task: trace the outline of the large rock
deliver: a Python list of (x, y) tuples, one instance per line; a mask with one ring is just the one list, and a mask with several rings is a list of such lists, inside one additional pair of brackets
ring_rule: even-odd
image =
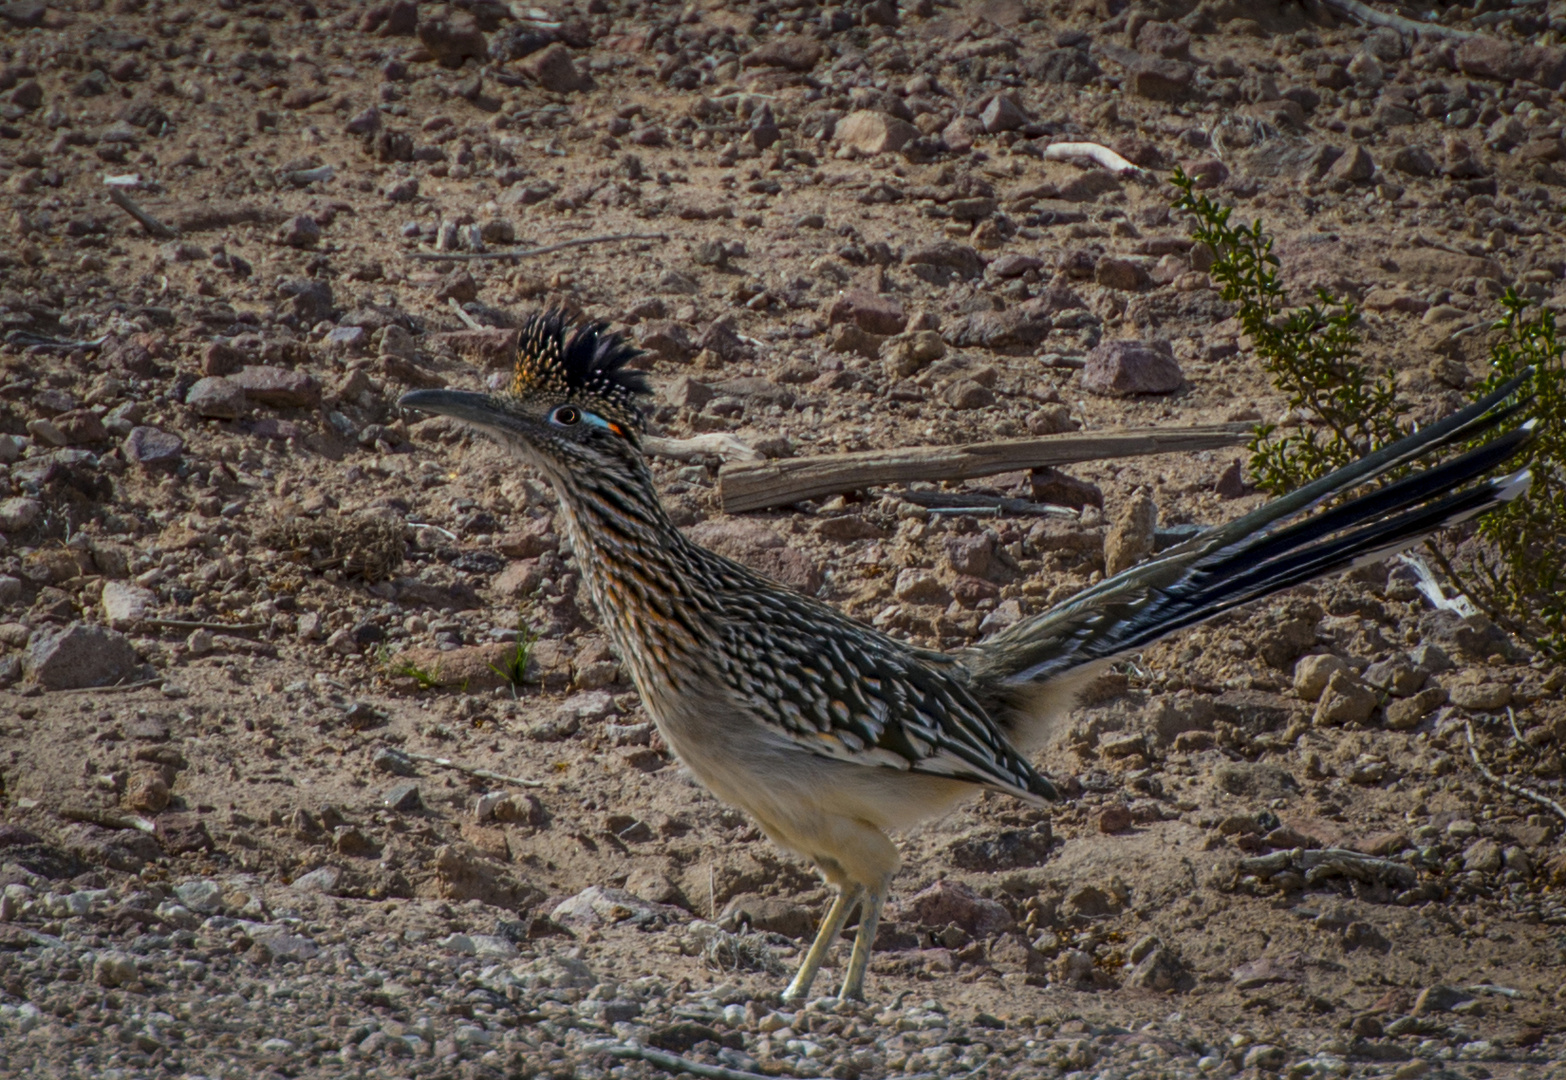
[(855, 288), (842, 291), (833, 303), (829, 312), (829, 325), (851, 322), (869, 333), (888, 336), (901, 333), (909, 320), (902, 304), (896, 298), (875, 293), (868, 290)]
[(321, 402), (321, 388), (314, 378), (302, 372), (268, 365), (249, 365), (228, 379), (240, 388), (249, 399), (268, 406), (290, 408), (312, 408)]
[(940, 929), (952, 924), (975, 936), (986, 936), (1010, 929), (1014, 924), (1014, 919), (1004, 906), (995, 901), (981, 897), (966, 885), (944, 878), (901, 904), (902, 918), (927, 927)]
[(1157, 509), (1151, 497), (1145, 489), (1138, 489), (1117, 516), (1105, 539), (1105, 576), (1111, 576), (1135, 565), (1154, 552)]
[(880, 111), (866, 109), (850, 113), (835, 126), (834, 138), (840, 145), (852, 147), (865, 154), (877, 154), (897, 151), (922, 133), (913, 124)]
[(950, 344), (957, 347), (979, 347), (995, 350), (1022, 348), (1029, 349), (1041, 344), (1052, 328), (1053, 321), (1045, 306), (1036, 301), (1030, 301), (999, 311), (975, 312), (955, 322), (947, 329), (945, 337)]
[(776, 67), (791, 71), (801, 72), (811, 70), (820, 59), (822, 52), (821, 44), (811, 37), (800, 35), (771, 38), (740, 59), (743, 67)]
[(557, 42), (523, 60), (519, 65), (524, 74), (533, 79), (542, 89), (557, 93), (568, 93), (588, 89), (592, 84), (590, 78), (582, 74), (576, 66), (569, 49), (563, 44)]
[(1184, 383), (1183, 374), (1167, 342), (1143, 342), (1127, 340), (1103, 342), (1090, 352), (1081, 377), (1083, 387), (1090, 392), (1110, 396), (1169, 393), (1179, 389)]
[(904, 261), (915, 275), (928, 280), (933, 278), (943, 283), (954, 275), (971, 280), (983, 275), (985, 267), (983, 259), (974, 248), (948, 240), (942, 240), (926, 246), (913, 249), (904, 256)]
[(1362, 724), (1367, 721), (1381, 700), (1381, 695), (1348, 671), (1334, 671), (1320, 696), (1313, 719), (1314, 725), (1318, 727)]
[(466, 59), (473, 58), (482, 63), (488, 56), (488, 41), (469, 14), (460, 12), (446, 17), (420, 21), (417, 27), (418, 38), (424, 47), (438, 63), (447, 68), (460, 68)]
[(135, 649), (124, 635), (107, 628), (78, 623), (39, 637), (29, 645), (24, 664), (30, 678), (45, 690), (66, 690), (110, 685), (125, 680), (133, 673), (138, 661)]
[(139, 426), (132, 429), (122, 445), (122, 450), (126, 459), (147, 468), (167, 468), (176, 465), (182, 457), (184, 442), (177, 434), (149, 426)]
[(100, 600), (105, 617), (111, 626), (118, 628), (131, 626), (149, 615), (156, 606), (156, 595), (149, 589), (123, 581), (111, 581), (104, 584)]
[(230, 379), (219, 376), (208, 376), (197, 381), (186, 394), (185, 402), (198, 415), (205, 418), (231, 420), (240, 417), (248, 411), (249, 404), (245, 389)]

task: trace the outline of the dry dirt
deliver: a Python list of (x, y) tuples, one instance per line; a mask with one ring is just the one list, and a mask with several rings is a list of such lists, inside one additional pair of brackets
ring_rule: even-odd
[[(776, 996), (828, 896), (812, 874), (687, 780), (668, 757), (586, 609), (545, 488), (484, 441), (395, 407), (404, 389), (500, 378), (508, 323), (547, 303), (612, 322), (649, 348), (659, 434), (726, 433), (772, 457), (1114, 427), (1280, 419), (1283, 407), (1212, 286), (1160, 179), (1181, 162), (1242, 216), (1264, 216), (1296, 297), (1318, 283), (1363, 301), (1366, 350), (1428, 418), (1451, 410), (1483, 370), (1484, 324), (1506, 284), (1557, 307), (1562, 301), (1562, 4), (1451, 6), (1442, 21), (1480, 38), (1408, 37), (1341, 24), (1324, 3), (1032, 0), (661, 4), (614, 0), (549, 5), (88, 2), (0, 5), (0, 166), (8, 241), (0, 256), (0, 605), (0, 1071), (9, 1076), (657, 1076), (661, 1068), (604, 1049), (641, 1045), (776, 1076), (1566, 1076), (1566, 864), (1556, 815), (1484, 784), (1470, 763), (1465, 722), (1492, 767), (1558, 799), (1566, 728), (1561, 674), (1482, 627), (1433, 611), (1398, 567), (1309, 587), (1156, 647), (1100, 686), (1041, 762), (1073, 795), (1047, 816), (992, 796), (911, 836), (863, 1005), (784, 1010)], [(1235, 450), (1082, 465), (1061, 477), (996, 476), (951, 490), (1087, 502), (1079, 519), (931, 513), (892, 490), (725, 518), (713, 459), (656, 462), (668, 505), (705, 542), (923, 644), (952, 647), (1069, 594), (1102, 572), (1105, 524), (1150, 495), (1164, 536), (1252, 508)], [(1081, 358), (1116, 338), (1168, 342), (1183, 378), (1175, 392), (1123, 397), (1086, 392)], [(1142, 181), (1041, 156), (1053, 141), (1112, 146), (1149, 171)], [(512, 261), (413, 259), (640, 233)], [(152, 235), (107, 198), (107, 180), (171, 232)]]

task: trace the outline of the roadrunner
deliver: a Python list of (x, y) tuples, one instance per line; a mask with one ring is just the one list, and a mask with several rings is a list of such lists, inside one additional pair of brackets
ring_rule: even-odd
[(966, 649), (945, 655), (899, 641), (691, 542), (671, 523), (640, 448), (644, 422), (636, 399), (650, 391), (645, 374), (629, 366), (640, 353), (617, 335), (549, 311), (525, 323), (509, 387), (494, 394), (426, 389), (403, 395), (402, 406), (445, 415), (485, 432), (546, 476), (558, 496), (563, 526), (591, 598), (649, 713), (674, 753), (718, 797), (749, 812), (776, 844), (813, 861), (838, 892), (785, 997), (801, 1000), (855, 907), (860, 917), (840, 996), (860, 998), (883, 904), (901, 858), (888, 834), (944, 813), (984, 788), (1036, 803), (1056, 798), (1056, 789), (1027, 759), (1081, 688), (1109, 663), (1168, 634), (1277, 591), (1399, 549), (1441, 527), (1482, 513), (1524, 492), (1529, 474), (1481, 480), (1532, 436), (1528, 424), (1348, 502), (1336, 502), (1346, 491), (1443, 448), (1471, 442), (1515, 414), (1513, 382), (1474, 406), (1228, 524), (1221, 525)]

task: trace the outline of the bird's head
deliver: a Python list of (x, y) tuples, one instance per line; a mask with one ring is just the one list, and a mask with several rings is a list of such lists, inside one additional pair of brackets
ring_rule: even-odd
[(402, 395), (400, 405), (454, 418), (487, 433), (527, 461), (556, 476), (622, 471), (638, 460), (645, 421), (636, 398), (651, 391), (645, 373), (626, 366), (641, 353), (617, 334), (607, 333), (605, 324), (575, 323), (562, 311), (553, 310), (532, 315), (521, 329), (513, 374), (505, 389), (492, 393), (447, 390), (419, 390)]

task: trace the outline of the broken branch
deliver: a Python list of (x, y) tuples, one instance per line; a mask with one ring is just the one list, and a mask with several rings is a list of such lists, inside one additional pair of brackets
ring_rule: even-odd
[(891, 493), (898, 499), (939, 512), (956, 513), (974, 510), (1021, 515), (1035, 515), (1058, 516), (1075, 518), (1079, 516), (1076, 511), (1066, 507), (1013, 498), (973, 493), (918, 490), (905, 490)]
[(629, 240), (667, 240), (667, 234), (652, 234), (630, 233), (579, 238), (537, 248), (489, 252), (409, 252), (408, 257), (419, 261), (448, 262), (479, 261), (519, 258), (541, 255), (575, 247), (593, 244)]
[(1403, 33), (1419, 35), (1440, 36), (1463, 39), (1478, 36), (1474, 33), (1445, 26), (1441, 24), (1420, 22), (1398, 15), (1381, 12), (1358, 0), (1322, 0), (1326, 5), (1363, 24), (1390, 28)]
[(446, 758), (437, 757), (406, 750), (399, 749), (394, 752), (413, 761), (426, 763), (460, 772), (473, 777), (524, 787), (540, 788), (550, 786), (546, 782), (504, 775), (489, 770), (465, 766)]
[(915, 447), (784, 459), (726, 467), (720, 472), (719, 491), (724, 512), (735, 513), (787, 505), (810, 499), (860, 490), (868, 487), (917, 481), (963, 480), (1025, 469), (1170, 452), (1191, 452), (1240, 445), (1252, 436), (1249, 424), (1222, 424), (1170, 430), (1153, 428), (1069, 433), (1034, 438), (950, 446)]
[(448, 297), (448, 305), (461, 321), (472, 330), (483, 330), (487, 328), (466, 312), (454, 297)]
[(1145, 171), (1110, 148), (1095, 143), (1083, 142), (1052, 143), (1042, 150), (1042, 160), (1067, 160), (1084, 159), (1092, 161), (1117, 174), (1141, 175)]
[(1502, 790), (1546, 808), (1566, 820), (1566, 808), (1558, 802), (1528, 788), (1510, 782), (1500, 778), (1485, 765), (1479, 756), (1472, 729), (1472, 722), (1465, 719), (1464, 724), (1470, 756), (1476, 768), (1485, 779)]
[(766, 460), (764, 455), (730, 435), (721, 432), (698, 435), (683, 439), (672, 439), (650, 436), (643, 438), (644, 449), (649, 454), (676, 460), (687, 461), (706, 456), (717, 456), (727, 461), (746, 462), (758, 462)]
[(159, 239), (167, 240), (176, 238), (179, 233), (145, 211), (120, 187), (112, 186), (108, 190), (108, 196), (111, 201), (139, 223), (147, 233)]

